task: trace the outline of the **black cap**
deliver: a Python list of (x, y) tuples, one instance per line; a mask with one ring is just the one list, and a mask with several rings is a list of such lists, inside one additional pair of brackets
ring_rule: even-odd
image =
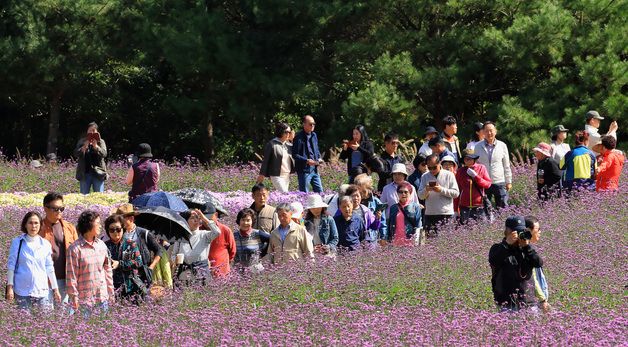
[(211, 202), (207, 202), (203, 208), (202, 213), (208, 217), (209, 218), (214, 215), (217, 211), (215, 207)]
[(152, 154), (150, 145), (147, 143), (140, 143), (137, 148), (137, 150), (136, 154), (138, 158), (152, 158), (153, 156)]
[(506, 219), (505, 226), (507, 228), (514, 231), (522, 231), (526, 229), (525, 221), (524, 217), (520, 216), (511, 216)]
[(430, 133), (437, 133), (438, 135), (438, 132), (435, 127), (431, 126), (430, 126), (426, 127), (426, 128), (424, 132), (424, 135), (426, 135)]
[(482, 122), (475, 122), (474, 125), (474, 131), (479, 131), (483, 129), (484, 125)]

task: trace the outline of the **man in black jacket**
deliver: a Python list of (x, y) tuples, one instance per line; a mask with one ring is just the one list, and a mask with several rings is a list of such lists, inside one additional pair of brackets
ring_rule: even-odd
[(384, 187), (388, 184), (392, 182), (392, 168), (395, 164), (400, 163), (405, 164), (405, 159), (403, 155), (396, 153), (400, 142), (397, 134), (393, 133), (389, 133), (385, 135), (384, 141), (385, 145), (385, 151), (380, 155), (383, 165), (382, 171), (378, 172), (379, 178), (377, 191), (382, 192)]
[(489, 261), (492, 271), (492, 289), (495, 301), (501, 311), (517, 311), (524, 308), (537, 307), (537, 302), (534, 289), (534, 283), (532, 275), (533, 268), (542, 267), (543, 263), (542, 259), (530, 245), (531, 232), (526, 228), (524, 216), (512, 216), (506, 219), (505, 228), (505, 236), (501, 243), (497, 243), (492, 246), (489, 253)]

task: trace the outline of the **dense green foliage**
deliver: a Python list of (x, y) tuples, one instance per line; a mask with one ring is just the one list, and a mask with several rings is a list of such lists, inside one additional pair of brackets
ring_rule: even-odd
[(0, 132), (5, 153), (33, 155), (57, 152), (67, 158), (88, 121), (97, 120), (114, 156), (130, 152), (139, 141), (151, 141), (157, 156), (169, 158), (191, 154), (205, 160), (232, 162), (249, 160), (271, 136), (273, 121), (286, 120), (298, 127), (301, 114), (314, 113), (324, 149), (339, 143), (353, 125), (363, 122), (377, 141), (385, 131), (397, 131), (405, 138), (417, 137), (425, 124), (439, 124), (443, 115), (457, 116), (465, 141), (472, 121), (497, 119), (502, 136), (514, 146), (526, 146), (548, 136), (547, 128), (560, 122), (570, 128), (582, 127), (584, 112), (594, 108), (625, 125), (628, 96), (627, 30), (628, 1), (455, 0), (443, 1), (426, 0), (304, 1), (272, 0), (197, 1), (123, 0), (3, 0), (0, 12), (0, 110), (3, 122)]

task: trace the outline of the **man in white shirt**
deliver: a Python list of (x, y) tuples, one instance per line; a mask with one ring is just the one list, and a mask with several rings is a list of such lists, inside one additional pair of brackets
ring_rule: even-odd
[[(603, 135), (599, 134), (599, 129), (601, 120), (604, 120), (604, 117), (600, 116), (598, 112), (594, 110), (589, 110), (586, 115), (586, 121), (585, 130), (589, 135), (588, 149), (592, 149), (597, 144), (601, 143), (601, 138)], [(617, 139), (616, 133), (618, 129), (618, 125), (616, 121), (614, 121), (610, 124), (608, 132), (604, 135), (609, 135)], [(600, 153), (594, 152), (597, 156)]]
[(495, 205), (500, 208), (508, 206), (508, 193), (512, 186), (512, 173), (510, 165), (509, 151), (505, 143), (496, 139), (497, 130), (495, 124), (489, 121), (484, 123), (485, 140), (484, 140), (475, 145), (475, 154), (479, 156), (477, 162), (485, 166), (488, 170), (492, 183), (490, 187), (486, 190), (486, 194), (489, 199), (495, 198)]
[(455, 176), (452, 172), (442, 169), (438, 155), (432, 154), (425, 159), (428, 166), (428, 172), (422, 175), (418, 195), (420, 198), (425, 200), (425, 221), (424, 226), (429, 236), (436, 236), (440, 225), (451, 222), (454, 214), (454, 207), (453, 200), (459, 196), (459, 190)]

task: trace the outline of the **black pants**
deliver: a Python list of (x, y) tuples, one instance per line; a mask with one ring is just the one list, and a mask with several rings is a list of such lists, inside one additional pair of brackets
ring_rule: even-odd
[(450, 222), (452, 215), (425, 215), (425, 225), (424, 227), (426, 231), (426, 235), (429, 237), (434, 237), (438, 235), (438, 231), (439, 227)]
[(190, 264), (186, 264), (186, 263), (178, 265), (175, 275), (176, 283), (178, 287), (182, 286), (186, 286), (197, 285), (205, 286), (210, 273), (209, 267), (208, 260), (204, 260), (206, 261), (201, 261)]
[(465, 207), (460, 207), (460, 219), (459, 221), (461, 225), (462, 225), (466, 224), (469, 219), (477, 220), (481, 219), (485, 219), (486, 216), (483, 207), (471, 207), (473, 208)]

